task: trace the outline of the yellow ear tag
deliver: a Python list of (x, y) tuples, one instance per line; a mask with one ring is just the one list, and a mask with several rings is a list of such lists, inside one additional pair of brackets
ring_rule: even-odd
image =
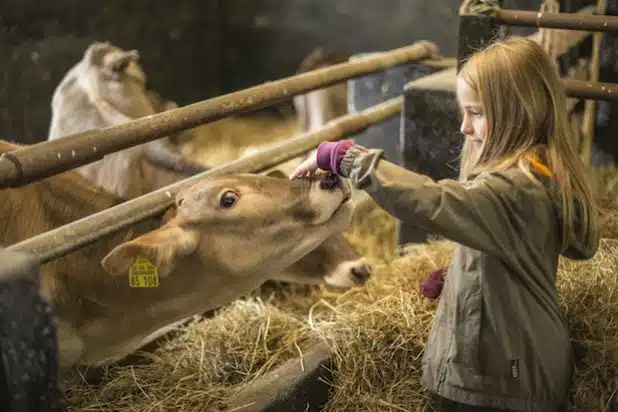
[(159, 286), (159, 279), (157, 267), (144, 257), (138, 256), (129, 269), (129, 283), (132, 288), (150, 288)]

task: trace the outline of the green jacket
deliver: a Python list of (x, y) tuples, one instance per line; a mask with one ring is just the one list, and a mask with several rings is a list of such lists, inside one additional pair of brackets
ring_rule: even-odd
[[(557, 295), (556, 276), (561, 244), (558, 205), (545, 185), (532, 180), (516, 167), (502, 173), (485, 173), (465, 184), (448, 179), (436, 182), (426, 176), (403, 169), (383, 159), (381, 150), (369, 149), (356, 145), (348, 149), (341, 162), (340, 171), (357, 188), (365, 190), (381, 207), (398, 219), (440, 235), (457, 243), (447, 274), (423, 358), (423, 383), (431, 391), (456, 402), (519, 411), (550, 412), (566, 406), (572, 375), (572, 352), (567, 325)], [(598, 246), (598, 237), (591, 247), (585, 247), (580, 239), (574, 236), (564, 256), (574, 259), (588, 259), (594, 255)]]

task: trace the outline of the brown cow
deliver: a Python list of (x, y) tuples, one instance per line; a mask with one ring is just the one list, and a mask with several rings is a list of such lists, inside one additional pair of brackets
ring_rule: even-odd
[[(177, 195), (175, 206), (162, 218), (152, 218), (105, 237), (84, 248), (42, 265), (42, 291), (55, 305), (59, 320), (60, 361), (63, 371), (75, 364), (100, 365), (118, 360), (156, 338), (171, 324), (220, 306), (248, 293), (270, 279), (312, 284), (323, 283), (343, 288), (363, 284), (369, 277), (369, 270), (328, 273), (314, 268), (328, 258), (312, 252), (348, 226), (353, 212), (347, 187), (333, 175), (323, 175), (314, 179), (291, 180), (259, 175), (243, 174), (208, 178), (182, 188)], [(94, 185), (77, 173), (69, 171), (21, 187), (0, 190), (2, 230), (0, 234), (2, 245), (7, 246), (121, 203), (122, 199)], [(158, 288), (130, 288), (127, 271), (138, 257), (146, 258), (158, 268)], [(0, 140), (0, 152), (14, 150), (15, 146)]]
[[(347, 114), (347, 92), (348, 94), (347, 82), (344, 81), (328, 87), (315, 90), (304, 94), (298, 95), (293, 98), (293, 103), (298, 119), (301, 132), (311, 132), (324, 126), (328, 121)], [(349, 61), (350, 55), (345, 53), (327, 50), (319, 46), (303, 59), (300, 64), (297, 73), (302, 73)]]
[[(287, 118), (279, 121), (266, 117), (265, 119), (258, 116), (247, 116), (245, 117), (229, 117), (216, 122), (201, 126), (191, 131), (194, 135), (190, 143), (182, 147), (186, 155), (217, 166), (233, 160), (237, 157), (249, 156), (254, 151), (267, 149), (272, 145), (276, 144), (286, 137), (286, 133), (293, 133)], [(370, 270), (364, 260), (342, 235), (338, 234), (329, 239), (311, 254), (316, 257), (308, 262), (308, 266), (304, 270), (318, 271), (338, 277), (338, 272), (363, 271)], [(279, 165), (265, 172), (268, 175), (286, 178), (303, 157), (302, 156)], [(273, 142), (267, 143), (269, 136)], [(354, 190), (355, 195), (362, 192)], [(294, 267), (298, 270), (301, 266)], [(317, 256), (322, 256), (321, 260)]]
[[(145, 88), (146, 76), (138, 63), (139, 55), (136, 50), (125, 51), (107, 42), (94, 42), (88, 47), (80, 61), (70, 69), (54, 91), (51, 104), (52, 116), (48, 140), (58, 139), (73, 134), (120, 124), (174, 107), (174, 103), (160, 100)], [(185, 158), (167, 137), (107, 155), (101, 160), (76, 168), (79, 172), (96, 184), (124, 198), (133, 198), (144, 194), (208, 169), (203, 165)]]

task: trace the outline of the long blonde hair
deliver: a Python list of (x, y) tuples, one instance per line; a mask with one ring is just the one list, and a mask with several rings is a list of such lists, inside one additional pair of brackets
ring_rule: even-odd
[(562, 218), (562, 245), (564, 251), (575, 229), (575, 216), (580, 219), (579, 228), (586, 244), (593, 242), (598, 233), (597, 210), (593, 193), (588, 184), (585, 166), (577, 152), (567, 115), (566, 95), (555, 66), (545, 51), (535, 41), (522, 37), (512, 37), (492, 44), (475, 53), (463, 64), (458, 75), (478, 94), (487, 122), (487, 137), (476, 153), (466, 141), (461, 154), (460, 177), (464, 180), (485, 171), (501, 171), (516, 165), (532, 179), (531, 165), (541, 156), (546, 163), (559, 194)]

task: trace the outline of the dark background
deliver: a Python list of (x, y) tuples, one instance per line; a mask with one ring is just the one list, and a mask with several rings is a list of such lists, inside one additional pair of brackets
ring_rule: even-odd
[[(353, 53), (387, 50), (425, 39), (436, 42), (444, 56), (455, 57), (459, 1), (453, 0), (172, 0), (113, 0), (97, 1), (58, 0), (50, 1), (0, 0), (0, 137), (25, 144), (46, 140), (51, 113), (50, 100), (54, 89), (67, 70), (79, 60), (88, 44), (94, 40), (109, 41), (125, 49), (137, 48), (142, 57), (141, 62), (149, 78), (149, 86), (182, 105), (293, 74), (302, 58), (317, 46)], [(504, 7), (537, 10), (541, 2), (530, 0), (507, 0)], [(562, 4), (563, 11), (574, 10), (593, 1), (567, 1)], [(524, 34), (532, 29), (519, 29)]]

